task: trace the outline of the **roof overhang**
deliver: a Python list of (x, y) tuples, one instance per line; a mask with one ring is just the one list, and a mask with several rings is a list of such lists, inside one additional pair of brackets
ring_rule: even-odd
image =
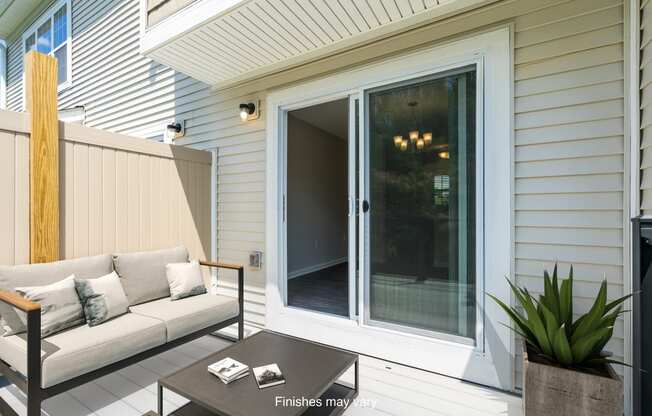
[(141, 52), (155, 60), (203, 82), (219, 88), (230, 87), (343, 52), (371, 42), (422, 26), (493, 2), (498, 0), (378, 0), (374, 2), (360, 2), (356, 0), (340, 0), (336, 2), (325, 0), (197, 0), (151, 27), (147, 27), (147, 16), (141, 16)]
[(0, 0), (0, 39), (10, 39), (15, 33), (15, 32), (23, 23), (43, 2), (43, 0)]

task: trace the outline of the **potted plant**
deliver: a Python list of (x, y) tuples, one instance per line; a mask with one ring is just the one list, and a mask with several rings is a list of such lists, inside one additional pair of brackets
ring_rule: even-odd
[(513, 293), (523, 310), (509, 306), (494, 296), (490, 295), (510, 317), (514, 324), (513, 330), (523, 338), (523, 403), (526, 416), (623, 416), (623, 388), (622, 381), (616, 374), (610, 364), (624, 364), (611, 359), (603, 349), (612, 336), (614, 324), (618, 316), (623, 313), (622, 304), (631, 294), (607, 303), (607, 281), (603, 281), (594, 303), (588, 313), (573, 320), (573, 269), (571, 265), (568, 279), (558, 279), (556, 264), (551, 277), (546, 270), (544, 276), (544, 294), (536, 298), (524, 288), (520, 288), (507, 279)]

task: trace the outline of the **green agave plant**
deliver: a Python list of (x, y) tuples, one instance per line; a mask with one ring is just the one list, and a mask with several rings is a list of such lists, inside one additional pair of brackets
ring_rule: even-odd
[(625, 364), (609, 358), (602, 351), (613, 334), (614, 323), (619, 315), (623, 313), (622, 304), (631, 294), (607, 303), (607, 281), (603, 281), (597, 296), (589, 312), (573, 321), (573, 269), (571, 265), (568, 279), (559, 280), (557, 276), (557, 264), (551, 277), (548, 271), (544, 271), (544, 294), (539, 296), (538, 300), (524, 288), (519, 288), (508, 279), (507, 280), (515, 296), (525, 312), (525, 316), (517, 308), (509, 306), (494, 296), (490, 295), (509, 316), (516, 326), (512, 329), (526, 341), (536, 354), (544, 358), (551, 364), (556, 364), (564, 367), (582, 369), (593, 369), (601, 367), (608, 363)]

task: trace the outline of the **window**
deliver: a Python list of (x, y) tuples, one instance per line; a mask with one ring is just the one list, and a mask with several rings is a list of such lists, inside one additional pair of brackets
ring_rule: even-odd
[(69, 86), (71, 82), (71, 70), (70, 66), (71, 58), (71, 49), (70, 0), (61, 0), (56, 3), (28, 30), (23, 34), (24, 50), (25, 54), (32, 50), (53, 56), (57, 59), (58, 71), (58, 83), (59, 89)]
[(448, 205), (449, 196), (450, 188), (450, 176), (446, 175), (434, 175), (434, 204), (438, 206), (444, 206)]

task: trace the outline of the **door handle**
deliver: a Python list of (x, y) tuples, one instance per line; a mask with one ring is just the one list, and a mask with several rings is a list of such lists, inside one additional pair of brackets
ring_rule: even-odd
[(367, 200), (363, 200), (362, 205), (362, 212), (365, 213), (369, 211), (370, 207), (370, 205), (368, 201)]

